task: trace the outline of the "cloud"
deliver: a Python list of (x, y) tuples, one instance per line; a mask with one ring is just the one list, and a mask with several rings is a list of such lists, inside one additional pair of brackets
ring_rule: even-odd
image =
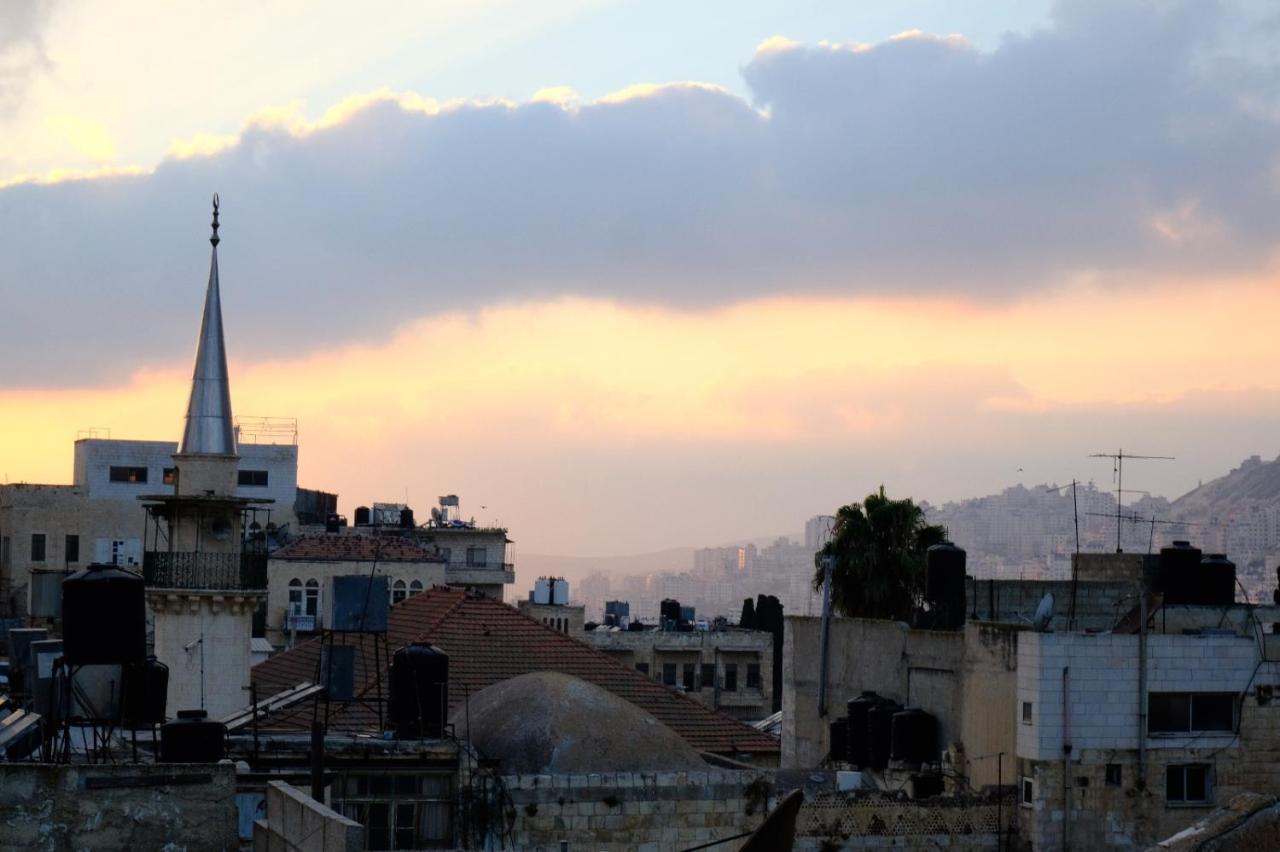
[(50, 67), (51, 63), (46, 53), (42, 34), (59, 0), (5, 0), (0, 6), (0, 118), (10, 114), (21, 104), (27, 84), (35, 74)]
[(233, 138), (203, 137), (180, 143), (151, 174), (0, 188), (0, 229), (15, 248), (0, 255), (0, 286), (9, 323), (0, 347), (1, 386), (96, 382), (157, 358), (185, 357), (194, 335), (206, 266), (207, 197), (217, 189), (224, 200), (221, 263), (229, 333), (236, 351), (255, 358), (385, 336), (413, 317), (570, 295), (691, 308), (779, 295), (920, 295), (998, 300), (1090, 281), (1099, 286), (1264, 273), (1275, 250), (1280, 126), (1259, 103), (1280, 77), (1264, 60), (1222, 42), (1234, 19), (1209, 3), (1065, 2), (1045, 30), (1009, 37), (997, 50), (982, 53), (960, 37), (908, 33), (879, 44), (800, 45), (777, 37), (764, 43), (743, 70), (752, 101), (704, 84), (639, 85), (591, 103), (558, 88), (527, 102), (440, 103), (413, 93), (382, 91), (349, 99), (312, 122), (295, 105), (255, 117)]

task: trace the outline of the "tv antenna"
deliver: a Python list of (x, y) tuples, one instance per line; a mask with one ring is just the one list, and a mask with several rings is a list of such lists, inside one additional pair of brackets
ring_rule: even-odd
[[(1075, 553), (1078, 558), (1080, 552), (1079, 514), (1077, 494), (1078, 480), (1073, 479), (1069, 484), (1057, 487), (1045, 486), (1045, 491), (1049, 493), (1060, 493), (1070, 486), (1073, 502), (1073, 517), (1075, 537)], [(1077, 584), (1077, 558), (1072, 558), (1071, 566), (1071, 588), (1068, 617), (1068, 629), (1074, 629), (1074, 624)]]
[(1122, 487), (1123, 483), (1123, 464), (1126, 459), (1133, 460), (1174, 460), (1174, 457), (1126, 453), (1121, 449), (1116, 453), (1099, 453), (1091, 454), (1089, 458), (1110, 458), (1113, 462), (1113, 471), (1117, 485), (1116, 490), (1116, 553), (1122, 553), (1121, 540), (1122, 502), (1124, 491)]
[[(1150, 529), (1149, 535), (1148, 554), (1153, 553), (1154, 537), (1154, 530), (1157, 525), (1165, 525), (1177, 527), (1199, 527), (1204, 525), (1191, 522), (1157, 518), (1154, 514), (1149, 518), (1133, 513), (1123, 515), (1122, 519), (1134, 525), (1148, 525)], [(1092, 516), (1110, 518), (1114, 516), (1109, 513), (1086, 513)]]

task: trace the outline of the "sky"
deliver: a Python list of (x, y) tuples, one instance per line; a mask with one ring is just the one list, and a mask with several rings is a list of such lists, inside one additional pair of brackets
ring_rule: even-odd
[(301, 484), (339, 492), (342, 507), (407, 498), (424, 513), (438, 494), (459, 493), (464, 514), (505, 525), (528, 552), (604, 556), (786, 533), (877, 488), (938, 503), (1016, 484), (1112, 478), (1110, 464), (1086, 456), (1116, 449), (1178, 457), (1127, 472), (1125, 484), (1174, 497), (1256, 453), (1276, 457), (1280, 404), (1272, 320), (1280, 306), (1280, 16), (1266, 4), (1120, 0), (834, 3), (703, 2), (171, 3), (16, 0), (0, 7), (0, 481), (69, 482), (74, 437), (92, 426), (119, 438), (178, 439), (208, 268), (209, 195), (222, 196), (219, 262), (235, 412), (298, 418)]

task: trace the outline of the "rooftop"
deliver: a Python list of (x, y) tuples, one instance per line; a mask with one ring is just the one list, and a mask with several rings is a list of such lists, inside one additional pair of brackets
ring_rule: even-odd
[(318, 534), (299, 537), (270, 554), (271, 559), (300, 561), (425, 562), (443, 562), (440, 554), (401, 537), (333, 534)]
[[(450, 713), (486, 686), (523, 674), (541, 671), (560, 672), (589, 681), (642, 708), (673, 730), (696, 750), (723, 754), (752, 753), (776, 755), (780, 749), (778, 740), (659, 683), (578, 640), (558, 632), (500, 602), (452, 588), (437, 587), (392, 607), (388, 643), (392, 649), (414, 642), (429, 642), (448, 653)], [(254, 667), (252, 677), (260, 697), (316, 681), (321, 639), (316, 638)], [(331, 729), (379, 735), (376, 712), (364, 703), (336, 704), (331, 711)], [(273, 715), (262, 727), (274, 730), (307, 730), (312, 722), (314, 697)], [(352, 635), (351, 639), (360, 649), (356, 656), (357, 695), (374, 696), (374, 674), (364, 661), (375, 659), (372, 637)]]

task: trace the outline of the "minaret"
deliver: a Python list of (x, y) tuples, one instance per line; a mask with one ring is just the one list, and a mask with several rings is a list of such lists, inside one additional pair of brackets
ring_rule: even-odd
[(219, 200), (213, 197), (211, 266), (182, 441), (174, 458), (175, 470), (174, 493), (142, 497), (148, 514), (144, 560), (148, 602), (154, 613), (154, 646), (156, 656), (169, 667), (168, 715), (183, 709), (206, 709), (212, 718), (224, 717), (247, 705), (253, 613), (266, 598), (266, 555), (244, 540), (244, 517), (253, 505), (272, 502), (237, 497), (239, 463), (231, 406), (217, 261)]

